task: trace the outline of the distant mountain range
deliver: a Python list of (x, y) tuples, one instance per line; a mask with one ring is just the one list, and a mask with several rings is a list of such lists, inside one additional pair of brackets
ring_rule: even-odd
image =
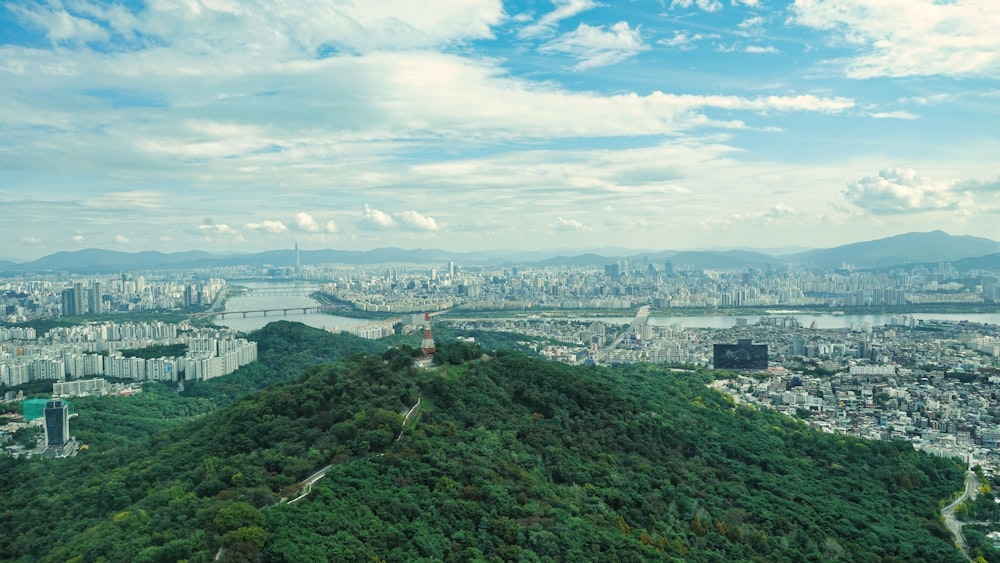
[(863, 268), (879, 268), (893, 265), (949, 261), (980, 257), (1000, 252), (1000, 242), (980, 237), (951, 235), (939, 230), (928, 232), (914, 232), (872, 241), (844, 245), (829, 249), (813, 250), (787, 256), (791, 262), (807, 265), (838, 267), (843, 264), (851, 264)]
[[(332, 250), (301, 250), (300, 255), (301, 264), (370, 264), (407, 263), (429, 264), (453, 261), (464, 267), (491, 266), (536, 266), (540, 267), (605, 265), (621, 260), (629, 260), (632, 266), (650, 263), (661, 269), (668, 259), (677, 267), (725, 270), (786, 266), (838, 268), (846, 264), (863, 269), (877, 269), (893, 266), (950, 261), (958, 268), (1000, 269), (1000, 242), (980, 237), (951, 235), (942, 231), (908, 233), (883, 239), (780, 255), (745, 250), (661, 251), (632, 254), (626, 249), (610, 249), (582, 254), (561, 254), (554, 252), (487, 251), (462, 253), (433, 249), (382, 248), (366, 251)], [(94, 273), (157, 269), (188, 269), (247, 265), (258, 266), (291, 267), (296, 263), (295, 251), (286, 249), (250, 254), (217, 255), (201, 251), (166, 253), (151, 251), (131, 253), (97, 249), (59, 252), (28, 263), (0, 261), (0, 273), (55, 272)]]

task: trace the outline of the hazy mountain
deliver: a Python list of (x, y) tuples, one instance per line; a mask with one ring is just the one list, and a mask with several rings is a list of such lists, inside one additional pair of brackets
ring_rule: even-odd
[[(214, 255), (201, 251), (192, 251), (175, 253), (147, 252), (132, 253), (95, 249), (89, 249), (72, 252), (58, 252), (31, 262), (18, 264), (0, 262), (0, 271), (24, 272), (61, 270), (84, 273), (111, 272), (122, 270), (221, 267), (241, 265), (292, 267), (296, 262), (295, 252), (289, 249), (275, 250), (252, 254)], [(302, 264), (341, 263), (346, 264), (371, 264), (407, 262), (416, 263), (440, 262), (474, 256), (437, 250), (384, 248), (366, 251), (324, 250), (304, 250), (299, 253)]]
[(783, 256), (791, 254), (801, 253), (814, 249), (811, 247), (796, 245), (788, 245), (780, 247), (766, 248), (735, 247), (716, 247), (700, 248), (695, 250), (721, 252), (736, 250), (745, 251), (772, 256)]
[(541, 267), (568, 266), (595, 266), (613, 263), (619, 258), (609, 257), (593, 253), (589, 253), (572, 256), (559, 256), (536, 262), (534, 265)]
[(155, 251), (131, 253), (99, 249), (86, 249), (78, 251), (62, 251), (31, 262), (16, 264), (3, 268), (18, 271), (45, 271), (64, 270), (88, 273), (114, 271), (125, 269), (176, 267), (187, 267), (212, 257), (205, 251), (190, 251), (167, 254)]
[(960, 271), (975, 269), (994, 271), (1000, 271), (1000, 252), (982, 256), (957, 260), (951, 262), (953, 266)]
[[(654, 252), (637, 251), (633, 249), (610, 248), (578, 254), (550, 251), (493, 250), (461, 253), (435, 249), (380, 248), (366, 251), (324, 249), (300, 251), (299, 258), (302, 264), (385, 264), (396, 263), (443, 264), (453, 260), (459, 267), (535, 265), (540, 266), (600, 266), (628, 258), (633, 269), (648, 261), (659, 269), (668, 258), (677, 266), (688, 266), (699, 269), (745, 269), (749, 267), (764, 268), (788, 263), (806, 266), (838, 267), (845, 262), (863, 268), (945, 261), (956, 262), (1000, 252), (1000, 243), (986, 238), (950, 235), (941, 231), (909, 233), (888, 238), (779, 256), (753, 250), (699, 251), (666, 250)], [(215, 255), (202, 251), (164, 253), (152, 251), (133, 253), (96, 249), (77, 251), (63, 251), (29, 262), (20, 263), (0, 260), (0, 272), (25, 272), (66, 271), (84, 273), (111, 272), (122, 270), (223, 267), (239, 265), (293, 267), (297, 261), (293, 249), (282, 249), (250, 254)]]
[(827, 249), (817, 249), (785, 257), (798, 264), (837, 267), (845, 263), (864, 268), (883, 267), (899, 264), (907, 264), (942, 261), (953, 261), (1000, 252), (1000, 243), (981, 237), (951, 235), (939, 230), (928, 232), (913, 232), (877, 240), (850, 244)]

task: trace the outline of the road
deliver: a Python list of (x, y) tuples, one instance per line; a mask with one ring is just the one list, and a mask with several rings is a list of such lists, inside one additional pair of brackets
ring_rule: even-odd
[(649, 305), (645, 305), (640, 308), (627, 329), (626, 329), (619, 335), (617, 339), (603, 349), (602, 352), (606, 353), (615, 349), (624, 339), (630, 332), (635, 330), (636, 328), (645, 324), (648, 322), (651, 307)]
[(942, 509), (941, 513), (944, 519), (946, 526), (951, 532), (955, 538), (956, 544), (961, 550), (967, 559), (971, 560), (968, 555), (968, 545), (962, 531), (962, 523), (955, 518), (955, 508), (968, 498), (975, 498), (979, 488), (978, 478), (975, 472), (968, 470), (966, 474), (964, 491), (960, 496)]

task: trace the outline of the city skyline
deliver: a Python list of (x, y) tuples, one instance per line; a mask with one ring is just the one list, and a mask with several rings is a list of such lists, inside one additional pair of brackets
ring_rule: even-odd
[(365, 250), (388, 246), (453, 250), (584, 248), (821, 248), (938, 228), (953, 234), (1000, 239), (1000, 134), (994, 125), (1000, 121), (1000, 7), (990, 0), (921, 1), (861, 0), (665, 0), (610, 6), (587, 0), (508, 2), (472, 0), (426, 4), (303, 2), (290, 9), (263, 2), (127, 2), (110, 6), (85, 1), (13, 2), (0, 7), (0, 184), (1, 234), (8, 242), (0, 258), (30, 260), (61, 250), (92, 248), (240, 253), (291, 247)]

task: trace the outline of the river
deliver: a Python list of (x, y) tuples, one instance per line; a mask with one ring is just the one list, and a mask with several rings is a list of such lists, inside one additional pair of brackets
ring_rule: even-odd
[[(369, 320), (337, 316), (321, 313), (303, 313), (299, 311), (290, 310), (287, 314), (277, 311), (268, 313), (266, 317), (261, 313), (250, 313), (245, 318), (239, 314), (227, 315), (224, 319), (216, 318), (215, 323), (222, 326), (226, 326), (242, 332), (247, 332), (261, 328), (271, 322), (281, 320), (298, 322), (321, 329), (339, 330), (373, 323)], [(253, 311), (257, 310), (317, 306), (319, 303), (306, 295), (256, 295), (252, 292), (245, 295), (230, 297), (226, 300), (225, 311)], [(297, 284), (293, 282), (241, 282), (237, 285), (253, 289), (292, 289), (305, 285), (311, 286), (315, 284)]]

